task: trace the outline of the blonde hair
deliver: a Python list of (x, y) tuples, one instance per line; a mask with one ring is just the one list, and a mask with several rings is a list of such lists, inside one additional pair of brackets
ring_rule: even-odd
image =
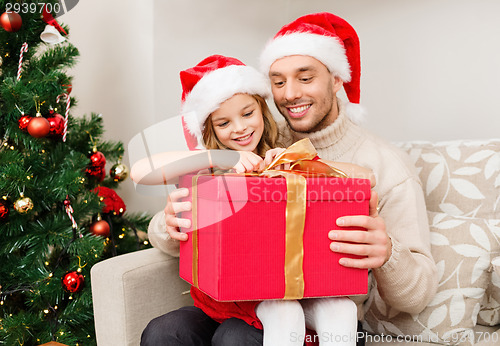
[[(264, 128), (262, 136), (256, 148), (258, 156), (264, 157), (267, 150), (274, 148), (279, 146), (278, 139), (278, 128), (276, 123), (264, 98), (259, 95), (251, 95), (257, 102), (261, 110), (263, 116)], [(210, 115), (204, 123), (203, 134), (203, 139), (206, 149), (229, 149), (220, 142), (215, 133)]]

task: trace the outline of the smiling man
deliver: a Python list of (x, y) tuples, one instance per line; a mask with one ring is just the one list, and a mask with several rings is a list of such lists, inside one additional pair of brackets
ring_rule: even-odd
[[(397, 310), (415, 314), (424, 309), (432, 298), (437, 288), (436, 267), (430, 252), (430, 236), (423, 193), (420, 182), (410, 161), (403, 152), (357, 125), (362, 112), (359, 105), (360, 93), (360, 58), (358, 37), (351, 25), (341, 18), (330, 13), (319, 13), (304, 16), (284, 26), (266, 46), (261, 55), (261, 68), (270, 78), (274, 102), (286, 121), (280, 124), (280, 138), (286, 146), (308, 136), (321, 157), (328, 160), (350, 162), (373, 170), (377, 180), (375, 191), (379, 197), (378, 208), (368, 216), (359, 215), (340, 218), (336, 221), (339, 226), (353, 226), (366, 228), (367, 232), (357, 231), (330, 231), (331, 250), (335, 252), (363, 256), (358, 259), (342, 258), (339, 264), (350, 267), (371, 269), (372, 288), (377, 289), (387, 305)], [(368, 297), (357, 297), (359, 318), (363, 317), (362, 303)], [(343, 86), (349, 101), (340, 100), (337, 95)]]
[(285, 118), (291, 128), (299, 132), (315, 132), (324, 128), (336, 120), (338, 107), (335, 95), (342, 87), (342, 80), (337, 76), (332, 77), (326, 66), (316, 59), (308, 56), (296, 55), (281, 59), (273, 63), (269, 71), (275, 103), (280, 112)]

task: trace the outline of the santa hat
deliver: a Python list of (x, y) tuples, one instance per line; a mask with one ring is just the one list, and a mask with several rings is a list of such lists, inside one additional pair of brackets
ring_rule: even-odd
[[(261, 54), (260, 60), (262, 73), (268, 74), (271, 65), (277, 60), (286, 56), (299, 55), (311, 56), (324, 64), (334, 75), (339, 77), (344, 83), (344, 89), (350, 102), (359, 105), (360, 95), (360, 70), (361, 66), (360, 59), (359, 39), (353, 27), (343, 19), (333, 14), (324, 12), (322, 13), (310, 14), (299, 18), (281, 28), (275, 36), (268, 43)], [(360, 116), (354, 114), (350, 117)]]
[(234, 58), (217, 55), (213, 55), (203, 60), (195, 66), (180, 73), (182, 88), (182, 99), (181, 112), (186, 140), (190, 149), (204, 149), (202, 137), (203, 125), (210, 114), (219, 108), (222, 103), (237, 93), (243, 93), (251, 95), (259, 95), (266, 98), (271, 95), (269, 82), (262, 73)]

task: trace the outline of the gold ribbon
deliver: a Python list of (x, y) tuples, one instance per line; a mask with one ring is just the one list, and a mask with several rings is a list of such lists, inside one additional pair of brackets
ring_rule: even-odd
[[(304, 294), (303, 255), (304, 257), (303, 236), (305, 223), (307, 190), (306, 177), (315, 177), (319, 176), (332, 177), (348, 177), (345, 173), (324, 163), (313, 159), (317, 156), (316, 150), (309, 139), (305, 138), (293, 144), (275, 158), (261, 174), (244, 174), (248, 176), (281, 177), (286, 178), (287, 188), (285, 251), (284, 275), (285, 281), (285, 290), (283, 299), (302, 299)], [(193, 285), (198, 288), (198, 245), (196, 199), (197, 201), (197, 183), (199, 175), (194, 175), (192, 182), (192, 209), (193, 229), (192, 233), (193, 257), (192, 271), (193, 275)], [(283, 164), (290, 164), (290, 171), (272, 169)]]
[(285, 176), (287, 187), (286, 221), (285, 258), (284, 272), (285, 282), (285, 291), (283, 299), (301, 299), (304, 295), (303, 254), (304, 256), (303, 238), (306, 210), (306, 180), (304, 176), (287, 173)]

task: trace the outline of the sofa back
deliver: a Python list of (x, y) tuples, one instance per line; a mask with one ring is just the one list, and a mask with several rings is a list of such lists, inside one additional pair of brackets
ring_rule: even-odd
[(364, 328), (368, 331), (379, 334), (408, 335), (421, 340), (444, 344), (455, 343), (471, 344), (482, 340), (477, 340), (482, 336), (473, 333), (473, 328), (478, 324), (492, 326), (500, 324), (500, 277), (492, 269), (491, 260), (500, 255), (500, 139), (486, 141), (408, 142), (397, 145), (409, 154), (415, 165), (421, 181), (426, 200), (431, 232), (431, 250), (438, 267), (439, 283), (438, 292), (427, 308), (419, 314), (413, 316), (390, 309), (376, 293), (367, 301)]
[(420, 177), (426, 198), (426, 202), (428, 211), (445, 213), (449, 215), (494, 219), (500, 219), (500, 140), (491, 140), (489, 141), (455, 141), (434, 143), (426, 142), (408, 142), (400, 145), (411, 157), (416, 167)]

